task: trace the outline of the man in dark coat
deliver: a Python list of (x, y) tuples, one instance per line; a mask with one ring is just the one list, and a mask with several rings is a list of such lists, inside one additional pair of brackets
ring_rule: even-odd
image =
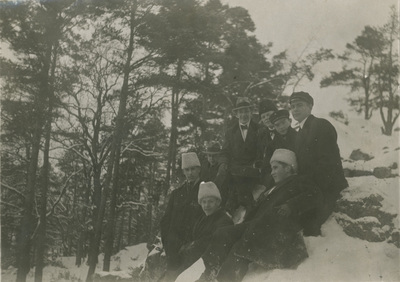
[(268, 144), (274, 139), (275, 135), (275, 129), (273, 124), (270, 119), (270, 117), (277, 109), (274, 102), (268, 99), (266, 100), (262, 100), (259, 105), (260, 126), (259, 129), (259, 142), (258, 155), (261, 160), (265, 158), (265, 151)]
[(289, 116), (289, 112), (283, 109), (282, 110), (278, 110), (272, 113), (270, 117), (270, 121), (273, 125), (275, 129), (275, 134), (274, 139), (269, 142), (265, 149), (264, 158), (263, 162), (264, 170), (268, 173), (263, 184), (268, 188), (272, 187), (275, 184), (270, 174), (271, 170), (270, 164), (270, 160), (273, 154), (276, 149), (287, 149), (293, 151), (295, 150), (295, 145), (297, 132), (291, 127), (291, 120)]
[(228, 175), (227, 167), (221, 160), (221, 145), (217, 142), (212, 142), (207, 146), (207, 150), (203, 153), (205, 153), (207, 157), (207, 162), (202, 164), (200, 177), (201, 181), (207, 182), (211, 181), (216, 184), (220, 192), (222, 200), (221, 206), (224, 207), (227, 200), (228, 194)]
[(259, 170), (253, 167), (257, 158), (258, 138), (258, 124), (251, 120), (252, 114), (252, 106), (248, 98), (237, 98), (236, 106), (233, 110), (234, 115), (238, 118), (238, 122), (226, 131), (224, 144), (221, 152), (223, 159), (227, 161), (231, 175), (229, 183), (229, 194), (226, 209), (229, 213), (233, 214), (237, 207), (242, 206), (248, 209), (253, 205), (252, 189), (257, 182), (259, 175)]
[(254, 262), (267, 269), (284, 268), (296, 268), (308, 255), (301, 232), (304, 214), (309, 210), (315, 208), (320, 202), (320, 194), (318, 189), (306, 179), (296, 175), (297, 164), (294, 152), (284, 149), (277, 149), (271, 159), (272, 175), (277, 185), (262, 194), (258, 200), (258, 204), (254, 210), (250, 211), (244, 223), (220, 229), (214, 234), (212, 242), (203, 256), (203, 260), (209, 264), (201, 278), (206, 281), (216, 278), (220, 281), (241, 281), (247, 271), (249, 262)]
[(221, 207), (221, 197), (218, 187), (212, 182), (202, 182), (199, 187), (198, 201), (203, 210), (203, 213), (194, 226), (192, 233), (192, 240), (181, 247), (179, 253), (182, 258), (180, 267), (176, 270), (172, 271), (168, 271), (163, 280), (164, 281), (173, 281), (185, 270), (199, 259), (207, 248), (210, 243), (211, 238), (214, 232), (219, 228), (227, 226), (232, 226), (233, 224), (232, 220)]
[(182, 154), (182, 168), (186, 178), (185, 183), (180, 187), (172, 192), (164, 215), (161, 221), (161, 238), (166, 255), (167, 265), (167, 271), (176, 270), (181, 264), (181, 257), (179, 253), (180, 248), (186, 243), (190, 242), (193, 228), (196, 221), (200, 218), (202, 211), (197, 199), (199, 190), (200, 178), (200, 163), (196, 153), (192, 152)]
[(259, 105), (259, 114), (260, 118), (259, 135), (258, 148), (256, 166), (261, 169), (260, 182), (263, 185), (267, 187), (269, 186), (271, 176), (270, 175), (269, 162), (271, 155), (267, 156), (267, 148), (275, 138), (276, 134), (274, 126), (269, 117), (277, 110), (277, 108), (272, 100), (266, 99), (268, 100), (262, 100)]
[(291, 111), (294, 119), (299, 122), (299, 131), (297, 136), (295, 152), (297, 156), (299, 167), (299, 174), (306, 176), (315, 182), (320, 189), (324, 197), (323, 208), (314, 215), (309, 215), (316, 217), (314, 225), (304, 229), (304, 235), (317, 236), (321, 234), (320, 228), (332, 212), (341, 191), (349, 185), (344, 176), (339, 148), (337, 142), (337, 132), (331, 123), (324, 119), (315, 117), (311, 113), (314, 102), (312, 97), (307, 92), (294, 92), (290, 98)]

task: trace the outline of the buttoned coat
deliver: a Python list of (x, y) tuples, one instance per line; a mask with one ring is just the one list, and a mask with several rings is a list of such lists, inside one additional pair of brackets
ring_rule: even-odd
[(251, 120), (247, 132), (247, 136), (244, 142), (241, 131), (238, 123), (237, 123), (228, 129), (225, 134), (225, 140), (222, 148), (221, 153), (227, 160), (231, 167), (234, 166), (252, 166), (257, 158), (258, 148), (258, 126), (255, 122)]
[(186, 243), (191, 241), (192, 237), (192, 231), (196, 222), (200, 218), (203, 213), (202, 209), (198, 202), (198, 194), (200, 181), (198, 181), (193, 185), (186, 182), (181, 186), (173, 191), (171, 193), (164, 216), (162, 217), (161, 224), (161, 237), (164, 249), (167, 256), (167, 263), (180, 265), (178, 251)]
[(348, 186), (347, 182), (344, 176), (339, 148), (337, 142), (337, 133), (333, 125), (327, 120), (310, 115), (307, 119), (301, 131), (297, 134), (295, 151), (298, 163), (299, 174), (308, 176), (316, 183), (326, 197), (336, 197), (342, 190)]
[[(246, 225), (245, 231), (238, 242), (232, 247), (235, 255), (256, 263), (267, 269), (286, 268), (294, 268), (308, 256), (307, 250), (305, 246), (303, 238), (299, 232), (303, 227), (304, 220), (303, 216), (310, 210), (315, 209), (321, 202), (321, 195), (319, 189), (312, 183), (303, 177), (295, 175), (278, 184), (271, 192), (267, 191), (259, 198), (257, 208), (248, 214), (250, 215), (243, 224)], [(289, 216), (281, 216), (278, 211), (282, 205), (287, 205), (291, 212)]]

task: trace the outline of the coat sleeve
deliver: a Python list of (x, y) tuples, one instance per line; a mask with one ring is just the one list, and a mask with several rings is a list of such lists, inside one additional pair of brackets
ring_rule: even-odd
[(223, 163), (221, 163), (218, 168), (218, 171), (216, 176), (214, 180), (214, 182), (220, 190), (223, 185), (227, 177), (228, 172), (227, 170), (227, 166)]
[(164, 215), (161, 220), (160, 226), (161, 232), (161, 236), (163, 245), (165, 245), (165, 241), (167, 237), (168, 229), (168, 228), (170, 225), (172, 217), (172, 212), (174, 204), (175, 196), (175, 192), (173, 191), (170, 196)]
[(322, 195), (319, 189), (314, 185), (310, 183), (306, 183), (296, 188), (301, 190), (301, 192), (288, 200), (286, 203), (289, 207), (293, 215), (298, 216), (303, 214), (310, 210), (317, 208), (318, 206), (322, 204)]
[(340, 162), (340, 158), (337, 145), (337, 134), (335, 129), (332, 124), (325, 120), (323, 120), (315, 127), (316, 149), (317, 161), (313, 165), (314, 169), (312, 170), (313, 172), (312, 179), (315, 179), (318, 184), (326, 183), (327, 177), (331, 177), (330, 175), (335, 172), (336, 168), (339, 164), (336, 162)]
[(231, 153), (232, 147), (232, 143), (231, 145), (232, 140), (230, 132), (230, 130), (228, 129), (225, 134), (224, 142), (221, 151), (221, 163), (226, 163), (226, 164), (230, 163)]

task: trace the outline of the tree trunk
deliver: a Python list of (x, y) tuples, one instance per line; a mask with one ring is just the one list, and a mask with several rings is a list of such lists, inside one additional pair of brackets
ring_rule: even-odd
[(32, 147), (31, 158), (29, 162), (28, 177), (25, 199), (23, 217), (21, 221), (20, 230), (17, 242), (17, 282), (26, 282), (26, 276), (30, 269), (32, 234), (32, 228), (34, 223), (33, 208), (35, 200), (35, 193), (37, 176), (36, 176), (38, 165), (38, 159), (40, 148), (40, 141), (42, 136), (43, 126), (45, 122), (44, 116), (45, 110), (42, 106), (46, 104), (46, 97), (48, 97), (49, 85), (49, 75), (51, 56), (51, 46), (47, 46), (47, 50), (43, 64), (42, 74), (39, 92), (35, 96), (34, 107), (36, 115), (34, 118), (34, 130), (32, 142)]
[(43, 161), (42, 187), (40, 205), (40, 209), (39, 213), (40, 217), (39, 222), (40, 222), (37, 235), (36, 248), (36, 259), (35, 278), (35, 282), (42, 282), (44, 263), (45, 244), (46, 240), (47, 212), (47, 195), (49, 187), (50, 167), (49, 157), (51, 136), (51, 129), (53, 110), (54, 89), (53, 86), (55, 77), (55, 73), (57, 58), (57, 50), (58, 46), (56, 42), (53, 45), (53, 53), (51, 69), (51, 74), (49, 82), (48, 90), (48, 100), (47, 121), (45, 127), (45, 141)]
[(90, 204), (90, 196), (91, 178), (90, 173), (87, 173), (87, 170), (85, 165), (83, 165), (84, 169), (85, 181), (86, 179), (88, 184), (84, 185), (85, 190), (84, 199), (84, 205), (80, 221), (81, 222), (83, 223), (83, 226), (80, 226), (80, 233), (79, 238), (77, 243), (77, 247), (76, 260), (75, 264), (79, 267), (81, 265), (82, 261), (82, 260), (86, 255), (87, 250), (86, 249), (86, 244), (88, 236), (88, 229), (86, 224), (87, 214), (87, 208)]
[[(175, 175), (176, 167), (176, 144), (178, 135), (177, 126), (178, 117), (179, 111), (179, 89), (177, 85), (175, 85), (172, 90), (171, 107), (171, 130), (169, 146), (167, 167), (166, 184), (166, 189), (164, 192), (164, 196), (166, 195), (168, 190), (171, 183), (171, 179), (174, 179)], [(178, 84), (180, 80), (183, 66), (183, 62), (180, 58), (177, 63), (177, 67), (175, 79), (175, 83)]]
[(113, 248), (116, 212), (116, 201), (119, 191), (119, 180), (120, 176), (119, 172), (120, 162), (121, 146), (123, 135), (124, 123), (128, 94), (129, 77), (131, 70), (131, 64), (134, 47), (135, 19), (135, 15), (138, 3), (134, 2), (131, 7), (130, 22), (130, 33), (129, 44), (127, 50), (127, 59), (124, 68), (124, 78), (121, 90), (119, 107), (117, 116), (113, 139), (112, 150), (115, 151), (114, 169), (113, 174), (112, 188), (111, 192), (110, 213), (108, 219), (109, 226), (106, 231), (106, 238), (104, 260), (103, 271), (109, 271), (110, 267), (110, 259), (112, 254)]
[(35, 278), (35, 282), (41, 282), (42, 280), (44, 264), (44, 256), (46, 237), (47, 215), (46, 217), (47, 209), (47, 197), (49, 182), (49, 174), (50, 166), (49, 162), (50, 140), (51, 136), (52, 110), (52, 105), (50, 105), (48, 113), (48, 117), (45, 129), (45, 143), (43, 161), (43, 171), (41, 179), (42, 179), (42, 188), (40, 202), (40, 208), (39, 212), (40, 216), (39, 224), (36, 241), (36, 261)]

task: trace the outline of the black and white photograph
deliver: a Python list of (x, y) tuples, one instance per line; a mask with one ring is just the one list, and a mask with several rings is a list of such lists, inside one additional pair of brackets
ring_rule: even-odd
[(394, 0), (0, 0), (0, 93), (1, 269), (0, 282), (257, 282), (265, 281), (330, 282), (400, 281), (400, 179), (398, 166), (400, 159), (400, 1)]

